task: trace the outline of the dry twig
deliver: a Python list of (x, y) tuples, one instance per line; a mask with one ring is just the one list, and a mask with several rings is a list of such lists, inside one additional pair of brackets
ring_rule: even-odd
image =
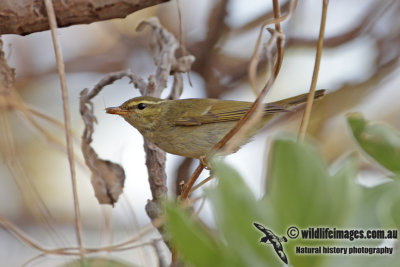
[[(24, 233), (17, 227), (13, 224), (4, 218), (0, 217), (0, 226), (4, 228), (9, 232), (29, 246), (36, 250), (40, 251), (41, 253), (55, 255), (74, 255), (76, 256), (81, 255), (81, 247), (69, 247), (53, 249), (44, 248), (31, 238)], [(144, 245), (151, 245), (151, 242), (147, 243), (143, 243), (132, 246), (132, 244), (138, 241), (145, 235), (152, 231), (154, 225), (159, 226), (164, 222), (161, 220), (154, 220), (153, 224), (149, 224), (136, 233), (135, 235), (126, 241), (114, 245), (96, 248), (85, 248), (85, 253), (91, 253), (106, 252), (126, 250), (142, 247)]]
[(84, 251), (82, 237), (82, 224), (80, 214), (79, 202), (78, 198), (76, 177), (75, 168), (74, 155), (71, 135), (71, 125), (69, 113), (68, 95), (68, 91), (66, 83), (64, 64), (62, 56), (61, 49), (58, 37), (56, 32), (57, 26), (56, 17), (54, 11), (53, 5), (51, 0), (45, 0), (45, 4), (49, 22), (56, 58), (57, 63), (57, 67), (60, 79), (62, 95), (63, 109), (64, 119), (67, 150), (69, 164), (71, 177), (73, 196), (74, 203), (75, 221), (76, 232), (81, 255), (81, 257), (84, 257)]
[[(260, 57), (259, 53), (261, 42), (262, 35), (265, 27), (270, 24), (275, 24), (275, 30), (281, 34), (282, 36), (277, 39), (278, 56), (277, 63), (274, 74), (275, 78), (276, 78), (279, 72), (282, 63), (283, 57), (283, 51), (284, 41), (281, 28), (280, 23), (290, 18), (294, 11), (297, 4), (297, 0), (293, 0), (290, 2), (289, 9), (286, 15), (280, 17), (279, 5), (277, 1), (274, 0), (274, 13), (275, 19), (270, 19), (264, 22), (260, 28), (260, 31), (256, 43), (253, 54), (250, 60), (248, 67), (248, 77), (252, 88), (254, 93), (257, 94), (259, 93), (259, 87), (257, 81), (257, 69), (259, 62), (262, 57)], [(265, 57), (266, 61), (270, 60), (272, 59)]]
[[(173, 35), (163, 28), (155, 17), (139, 24), (136, 31), (141, 31), (148, 25), (152, 31), (150, 45), (153, 55), (154, 61), (157, 67), (155, 75), (150, 75), (147, 82), (137, 75), (129, 71), (113, 73), (101, 80), (90, 92), (86, 89), (81, 92), (81, 114), (86, 126), (82, 139), (82, 147), (85, 157), (85, 159), (92, 171), (93, 176), (100, 177), (106, 177), (112, 169), (113, 174), (123, 174), (122, 168), (117, 164), (98, 159), (97, 155), (89, 145), (92, 140), (93, 126), (95, 119), (93, 115), (91, 99), (95, 96), (107, 85), (123, 77), (128, 77), (141, 94), (156, 97), (160, 97), (162, 92), (167, 86), (169, 76), (172, 74), (174, 78), (174, 83), (171, 97), (178, 98), (183, 88), (182, 77), (182, 73), (189, 71), (194, 60), (194, 56), (186, 55), (176, 58), (175, 51), (179, 48), (179, 44)], [(167, 189), (165, 167), (165, 152), (161, 150), (149, 141), (145, 140), (144, 145), (149, 181), (153, 199), (148, 201), (146, 208), (146, 212), (154, 223), (164, 214), (160, 204), (166, 199), (167, 193)], [(163, 230), (162, 225), (153, 225), (163, 234)], [(96, 163), (108, 168), (108, 171), (99, 168)], [(116, 180), (123, 181), (122, 176), (117, 176)], [(122, 190), (123, 182), (120, 189)], [(163, 239), (167, 242), (167, 238)]]
[[(245, 114), (236, 124), (209, 152), (200, 162), (200, 163), (190, 178), (187, 184), (185, 184), (183, 191), (180, 197), (182, 200), (186, 200), (188, 198), (197, 179), (205, 167), (210, 158), (215, 154), (215, 152), (222, 148), (226, 145), (228, 145), (228, 149), (235, 146), (238, 142), (238, 138), (235, 138), (235, 140), (230, 140), (236, 135), (240, 136), (245, 132), (261, 117), (261, 111), (262, 103), (265, 97), (275, 80), (276, 75), (272, 75), (270, 79), (267, 82), (262, 90), (259, 94), (257, 98), (249, 109)], [(271, 54), (272, 48), (278, 38), (283, 38), (280, 33), (276, 32), (272, 32), (272, 36), (267, 45), (267, 53)], [(277, 73), (279, 72), (278, 68), (280, 68), (282, 58), (278, 58), (278, 59), (273, 69), (273, 73)], [(276, 19), (270, 23), (275, 23), (275, 21), (281, 21), (283, 18), (274, 18)], [(283, 49), (283, 46), (278, 46), (277, 49)], [(272, 66), (270, 59), (267, 63)], [(272, 58), (270, 55), (268, 58)], [(230, 144), (227, 144), (229, 140)], [(276, 12), (275, 15), (279, 12)]]
[(310, 119), (311, 114), (311, 110), (314, 99), (317, 80), (318, 80), (318, 76), (320, 64), (322, 53), (324, 37), (325, 27), (326, 23), (327, 11), (329, 0), (324, 0), (323, 3), (321, 19), (319, 36), (316, 54), (313, 74), (312, 81), (310, 89), (308, 96), (307, 102), (300, 128), (299, 135), (299, 140), (303, 142), (307, 129), (308, 123)]
[[(355, 40), (357, 38), (365, 35), (369, 35), (373, 29), (378, 23), (379, 20), (382, 20), (384, 14), (389, 10), (394, 7), (396, 0), (388, 0), (390, 1), (380, 2), (382, 1), (371, 2), (371, 6), (369, 9), (359, 22), (346, 31), (333, 36), (328, 37), (324, 39), (324, 48), (333, 48)], [(298, 46), (309, 46), (314, 48), (316, 43), (318, 42), (318, 39), (314, 39), (298, 37), (289, 37), (287, 40), (287, 47)]]
[[(66, 239), (61, 236), (54, 228), (51, 221), (53, 218), (36, 188), (31, 178), (25, 170), (18, 156), (16, 145), (7, 114), (7, 109), (20, 109), (33, 125), (33, 126), (41, 128), (40, 126), (36, 124), (28, 110), (22, 102), (14, 87), (15, 75), (15, 70), (8, 65), (3, 50), (3, 44), (0, 38), (0, 126), (0, 151), (6, 165), (23, 197), (24, 201), (31, 211), (34, 216), (45, 226), (48, 231), (54, 234), (54, 236), (59, 237), (55, 241), (61, 240), (65, 242)], [(29, 120), (30, 117), (33, 121)]]

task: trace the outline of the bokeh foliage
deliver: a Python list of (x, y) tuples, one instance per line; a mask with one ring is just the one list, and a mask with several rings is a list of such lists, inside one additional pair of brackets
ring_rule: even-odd
[[(369, 123), (359, 114), (349, 114), (348, 123), (356, 141), (362, 150), (361, 154), (375, 159), (370, 163), (375, 167), (379, 164), (391, 172), (386, 174), (390, 179), (373, 187), (362, 186), (356, 179), (360, 172), (359, 161), (359, 153), (355, 152), (344, 157), (333, 166), (328, 166), (320, 155), (317, 145), (306, 143), (299, 143), (290, 137), (279, 137), (274, 140), (270, 152), (268, 165), (266, 194), (258, 200), (237, 172), (230, 166), (221, 161), (213, 162), (213, 168), (218, 179), (217, 186), (206, 191), (206, 196), (209, 200), (213, 209), (217, 229), (209, 229), (191, 214), (172, 202), (167, 205), (167, 224), (169, 232), (181, 258), (194, 266), (279, 266), (283, 265), (270, 244), (258, 243), (263, 234), (253, 226), (253, 222), (259, 222), (279, 236), (287, 236), (286, 230), (292, 225), (304, 230), (310, 227), (326, 227), (342, 229), (398, 229), (400, 221), (400, 199), (399, 195), (400, 185), (397, 175), (400, 158), (399, 132), (387, 125), (379, 123)], [(338, 264), (350, 266), (387, 264), (393, 266), (399, 259), (399, 255), (325, 255), (302, 255), (294, 253), (297, 246), (377, 247), (382, 240), (359, 240), (349, 241), (288, 239), (288, 243), (282, 243), (291, 266), (334, 266)]]

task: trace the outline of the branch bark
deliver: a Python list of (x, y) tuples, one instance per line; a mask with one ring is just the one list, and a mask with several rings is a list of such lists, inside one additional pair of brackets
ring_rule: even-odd
[[(116, 18), (123, 18), (132, 13), (139, 10), (168, 1), (170, 0), (104, 0), (100, 1), (86, 0), (52, 0), (56, 14), (58, 27), (64, 27), (79, 24), (87, 24), (98, 21)], [(13, 34), (24, 35), (49, 29), (48, 18), (43, 0), (2, 0), (0, 4), (0, 34)]]

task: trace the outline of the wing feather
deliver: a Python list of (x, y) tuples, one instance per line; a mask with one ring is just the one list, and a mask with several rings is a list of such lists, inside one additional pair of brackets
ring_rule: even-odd
[[(253, 103), (251, 102), (235, 101), (211, 99), (208, 101), (199, 100), (197, 100), (197, 109), (194, 110), (189, 107), (187, 111), (180, 115), (175, 124), (182, 126), (196, 126), (209, 123), (214, 123), (239, 120), (248, 110)], [(291, 111), (293, 106), (297, 106), (306, 102), (308, 97), (308, 93), (277, 101), (272, 103), (264, 104), (264, 115)], [(314, 97), (316, 100), (324, 96), (326, 90), (317, 90)]]
[[(248, 110), (252, 104), (251, 102), (233, 101), (215, 101), (210, 108), (210, 103), (207, 103), (208, 107), (202, 107), (206, 112), (199, 114), (194, 114), (186, 113), (181, 116), (175, 123), (176, 125), (181, 126), (196, 126), (204, 124), (222, 122), (232, 121), (236, 121), (240, 119)], [(264, 115), (276, 113), (289, 111), (288, 109), (280, 105), (274, 103), (264, 104)], [(199, 107), (200, 111), (202, 109)]]

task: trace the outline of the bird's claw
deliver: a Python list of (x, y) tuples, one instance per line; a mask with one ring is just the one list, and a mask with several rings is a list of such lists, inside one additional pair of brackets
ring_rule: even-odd
[(206, 158), (206, 156), (201, 156), (199, 159), (201, 164), (206, 168), (204, 169), (211, 170), (211, 166)]

